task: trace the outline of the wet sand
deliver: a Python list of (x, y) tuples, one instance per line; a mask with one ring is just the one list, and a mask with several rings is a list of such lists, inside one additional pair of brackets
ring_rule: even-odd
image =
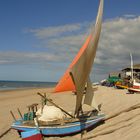
[[(108, 87), (99, 86), (97, 91), (95, 93), (95, 97), (97, 104), (102, 104), (101, 111), (106, 114), (106, 119), (105, 123), (88, 132), (88, 133), (84, 135), (84, 138), (98, 140), (132, 140), (140, 140), (140, 94), (126, 94), (127, 90), (121, 90)], [(9, 129), (13, 119), (10, 113), (11, 109), (17, 118), (19, 118), (19, 114), (17, 112), (17, 108), (19, 108), (20, 109), (22, 113), (26, 111), (27, 111), (27, 106), (34, 103), (40, 103), (41, 98), (36, 94), (38, 92), (45, 93), (56, 103), (65, 109), (65, 110), (72, 111), (74, 110), (75, 102), (75, 95), (73, 94), (68, 93), (56, 94), (51, 94), (52, 89), (46, 88), (42, 88), (38, 89), (24, 89), (18, 90), (4, 91), (0, 91), (0, 123), (1, 121), (0, 130), (0, 135), (7, 131)], [(0, 138), (2, 140), (21, 140), (21, 138), (20, 138), (15, 130), (9, 130), (5, 135)], [(59, 138), (61, 137), (51, 137), (45, 139), (54, 140), (80, 140), (81, 138), (81, 134), (77, 134), (77, 135), (65, 137)]]

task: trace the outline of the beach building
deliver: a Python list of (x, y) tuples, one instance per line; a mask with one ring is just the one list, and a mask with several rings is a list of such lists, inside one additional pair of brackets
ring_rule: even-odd
[[(134, 78), (140, 81), (140, 64), (135, 64), (133, 67), (133, 74)], [(131, 71), (132, 73), (131, 68), (132, 67), (127, 67), (123, 69), (122, 70), (123, 76), (124, 78), (131, 77)]]
[[(131, 76), (131, 71), (132, 73), (131, 67), (126, 67), (121, 70), (119, 71), (110, 72), (108, 77), (118, 77), (122, 79), (126, 78), (130, 78)], [(140, 80), (140, 64), (135, 64), (133, 67), (133, 74), (134, 78), (135, 78)]]
[(121, 78), (122, 74), (122, 71), (114, 71), (116, 72), (111, 72), (109, 73), (109, 77), (117, 77)]

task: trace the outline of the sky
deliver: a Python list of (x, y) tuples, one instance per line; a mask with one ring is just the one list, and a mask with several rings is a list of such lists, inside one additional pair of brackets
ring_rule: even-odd
[[(83, 44), (90, 31), (91, 27), (94, 26), (96, 18), (99, 0), (0, 0), (0, 80), (8, 80), (31, 81), (48, 81), (55, 82), (59, 80)], [(104, 8), (102, 28), (99, 44), (95, 60), (91, 74), (91, 79), (95, 82), (107, 78), (108, 74), (111, 72), (120, 70), (130, 65), (130, 52), (132, 52), (134, 64), (140, 63), (140, 17), (140, 0), (104, 0)]]

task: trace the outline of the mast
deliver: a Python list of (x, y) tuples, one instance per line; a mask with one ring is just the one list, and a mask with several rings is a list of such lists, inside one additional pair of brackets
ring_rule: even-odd
[(132, 83), (134, 79), (133, 76), (133, 62), (132, 53), (130, 53), (131, 63), (131, 75)]

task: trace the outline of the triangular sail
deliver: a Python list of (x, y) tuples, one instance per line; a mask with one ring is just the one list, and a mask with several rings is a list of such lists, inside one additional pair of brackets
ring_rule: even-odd
[(77, 95), (76, 100), (76, 106), (75, 111), (76, 115), (81, 107), (81, 105), (83, 96), (83, 92), (85, 87), (85, 85), (88, 80), (89, 75), (93, 64), (97, 48), (100, 34), (101, 30), (102, 17), (103, 9), (103, 0), (101, 0), (100, 3), (98, 11), (98, 13), (96, 21), (94, 33), (92, 35), (89, 43), (87, 47), (79, 59), (71, 69), (71, 72), (73, 76), (75, 84), (76, 91)]
[(55, 92), (71, 91), (75, 90), (75, 85), (74, 85), (72, 80), (69, 74), (70, 70), (72, 67), (78, 60), (86, 48), (87, 48), (89, 41), (91, 37), (90, 35), (86, 40), (84, 44), (74, 59), (64, 74), (60, 80), (55, 88)]
[(90, 106), (95, 108), (95, 109), (99, 111), (99, 110), (94, 98), (94, 92), (91, 81), (90, 82), (90, 78), (88, 78), (87, 86), (86, 91), (85, 97), (84, 100), (84, 104), (86, 104)]

